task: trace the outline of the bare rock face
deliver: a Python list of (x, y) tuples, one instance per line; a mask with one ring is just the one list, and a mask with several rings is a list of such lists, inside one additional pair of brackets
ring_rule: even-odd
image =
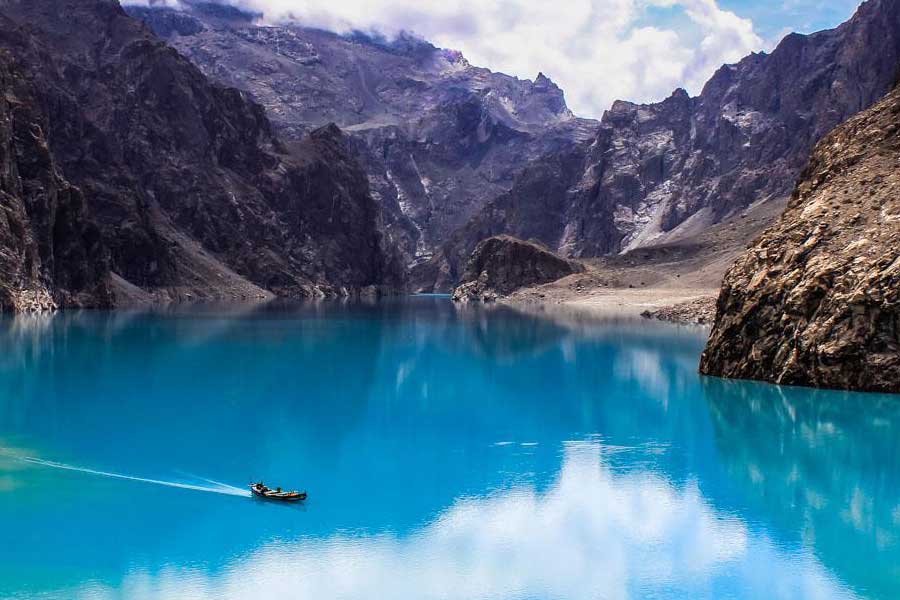
[(455, 231), (449, 240), (438, 249), (432, 259), (412, 269), (410, 279), (412, 288), (419, 292), (445, 291), (453, 288), (463, 275), (469, 259), (481, 241), (496, 235), (510, 235), (517, 238), (542, 241), (558, 239), (563, 233), (566, 207), (569, 196), (568, 189), (573, 179), (577, 177), (584, 161), (584, 150), (573, 148), (566, 152), (558, 151), (528, 165), (517, 179), (512, 189), (492, 201), (464, 226)]
[(39, 100), (42, 93), (28, 72), (22, 69), (8, 52), (0, 50), (0, 86), (5, 91), (0, 98), (0, 231), (0, 311), (37, 312), (55, 309), (60, 306), (109, 306), (113, 300), (107, 281), (108, 265), (100, 240), (99, 230), (86, 216), (85, 198), (81, 191), (64, 178), (51, 152), (47, 138), (48, 120)]
[(702, 360), (701, 371), (706, 375), (763, 380), (781, 384), (900, 393), (900, 91), (893, 91), (884, 101), (838, 128), (818, 145), (784, 216), (729, 271), (720, 296), (715, 327)]
[(478, 245), (469, 262), (463, 278), (463, 283), (454, 290), (453, 297), (455, 301), (492, 301), (512, 293), (520, 288), (552, 282), (585, 269), (578, 263), (561, 258), (546, 249), (535, 244), (508, 236), (497, 236), (486, 239)]
[[(382, 211), (370, 193), (369, 182), (345, 135), (335, 127), (322, 127), (287, 145), (280, 142), (263, 110), (241, 91), (212, 84), (198, 69), (125, 12), (115, 0), (0, 0), (0, 65), (5, 65), (6, 93), (0, 108), (10, 118), (0, 126), (3, 193), (17, 199), (5, 216), (7, 233), (0, 233), (0, 254), (21, 267), (0, 272), (5, 289), (29, 288), (61, 305), (107, 305), (111, 289), (114, 298), (142, 293), (155, 300), (255, 298), (275, 294), (294, 297), (340, 295), (404, 286), (404, 265), (382, 234)], [(197, 28), (180, 18), (169, 22), (174, 34), (195, 35)]]

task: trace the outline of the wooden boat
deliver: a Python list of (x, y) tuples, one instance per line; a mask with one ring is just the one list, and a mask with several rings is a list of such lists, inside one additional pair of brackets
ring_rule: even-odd
[(299, 502), (307, 499), (307, 493), (295, 491), (282, 491), (279, 487), (276, 491), (271, 489), (261, 483), (254, 483), (249, 486), (252, 493), (257, 497), (269, 500), (273, 500), (287, 502)]

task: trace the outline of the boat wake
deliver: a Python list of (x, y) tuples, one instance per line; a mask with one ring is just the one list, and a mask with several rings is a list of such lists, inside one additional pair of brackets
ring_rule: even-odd
[(30, 457), (17, 456), (19, 460), (34, 465), (89, 474), (99, 476), (131, 481), (183, 489), (231, 496), (250, 497), (250, 491), (223, 483), (206, 479), (202, 480), (213, 485), (202, 485), (187, 483), (161, 480), (139, 477), (81, 467)]

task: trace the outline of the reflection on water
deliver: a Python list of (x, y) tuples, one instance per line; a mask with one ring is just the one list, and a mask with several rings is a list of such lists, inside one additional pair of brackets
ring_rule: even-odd
[[(0, 533), (14, 544), (0, 544), (0, 598), (258, 598), (260, 593), (315, 598), (890, 598), (900, 589), (897, 401), (886, 397), (820, 393), (702, 379), (695, 374), (704, 331), (643, 322), (586, 323), (571, 313), (531, 316), (505, 307), (459, 309), (446, 300), (418, 299), (410, 302), (174, 310), (163, 314), (86, 312), (0, 321), (0, 471)], [(288, 508), (246, 498), (197, 493), (202, 481), (241, 487), (254, 479), (310, 489), (306, 505)], [(87, 467), (92, 474), (49, 467), (40, 461)], [(9, 457), (9, 453), (38, 459), (30, 464)], [(175, 487), (147, 485), (146, 481), (174, 482)]]
[(898, 397), (803, 390), (708, 379), (704, 386), (716, 429), (717, 442), (730, 478), (741, 486), (745, 501), (763, 519), (775, 523), (784, 536), (797, 539), (815, 550), (818, 556), (862, 593), (900, 589), (900, 401)]
[[(288, 544), (276, 543), (259, 549), (215, 577), (197, 570), (170, 568), (158, 573), (132, 572), (121, 586), (129, 598), (249, 599), (258, 597), (259, 591), (299, 598), (568, 598), (572, 599), (674, 597), (728, 597), (736, 593), (771, 598), (853, 597), (807, 555), (785, 555), (768, 540), (754, 540), (741, 520), (716, 513), (692, 485), (679, 489), (655, 474), (614, 476), (604, 466), (604, 448), (599, 443), (574, 443), (566, 445), (558, 479), (545, 494), (525, 486), (482, 498), (462, 498), (430, 524), (402, 538), (390, 535), (356, 537), (343, 535)], [(728, 571), (744, 572), (739, 591), (724, 576)], [(104, 597), (102, 588), (86, 588), (98, 597)]]

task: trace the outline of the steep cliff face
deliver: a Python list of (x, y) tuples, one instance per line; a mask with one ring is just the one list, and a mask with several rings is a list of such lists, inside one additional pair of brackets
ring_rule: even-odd
[(535, 244), (509, 236), (497, 236), (483, 240), (476, 248), (468, 264), (461, 283), (454, 291), (453, 297), (455, 301), (493, 301), (524, 287), (553, 282), (572, 274), (581, 272), (585, 269), (578, 263), (561, 258), (546, 249)]
[(407, 35), (392, 41), (359, 35), (341, 36), (295, 24), (263, 25), (254, 15), (195, 0), (183, 0), (179, 9), (129, 7), (130, 13), (143, 20), (213, 79), (246, 91), (265, 107), (277, 130), (286, 139), (296, 139), (311, 128), (333, 121), (353, 137), (363, 158), (374, 194), (382, 205), (389, 234), (403, 247), (409, 263), (422, 262), (486, 203), (510, 190), (516, 177), (528, 163), (549, 153), (569, 151), (573, 146), (587, 146), (596, 132), (597, 122), (572, 116), (559, 87), (540, 73), (532, 82), (471, 66), (460, 53), (441, 49)]
[(709, 375), (769, 381), (782, 384), (900, 393), (900, 91), (894, 91), (882, 102), (839, 127), (819, 144), (783, 217), (728, 271), (720, 297), (715, 327), (702, 360), (701, 371)]
[(26, 103), (43, 118), (44, 151), (60, 177), (80, 191), (86, 217), (98, 227), (99, 243), (106, 251), (113, 291), (121, 295), (146, 295), (157, 299), (257, 297), (269, 293), (300, 296), (352, 293), (364, 288), (402, 285), (400, 267), (380, 232), (381, 212), (369, 192), (367, 179), (342, 133), (334, 127), (323, 128), (287, 147), (277, 140), (263, 110), (239, 91), (212, 85), (200, 71), (129, 16), (112, 0), (0, 1), (0, 48), (21, 73), (28, 73), (33, 95)]
[(80, 190), (64, 179), (49, 149), (47, 137), (47, 115), (42, 112), (31, 77), (20, 70), (8, 51), (0, 51), (0, 85), (4, 92), (0, 99), (0, 230), (0, 310), (30, 311), (82, 305), (107, 306), (113, 301), (107, 283), (107, 266), (98, 229), (85, 217), (85, 200)]

